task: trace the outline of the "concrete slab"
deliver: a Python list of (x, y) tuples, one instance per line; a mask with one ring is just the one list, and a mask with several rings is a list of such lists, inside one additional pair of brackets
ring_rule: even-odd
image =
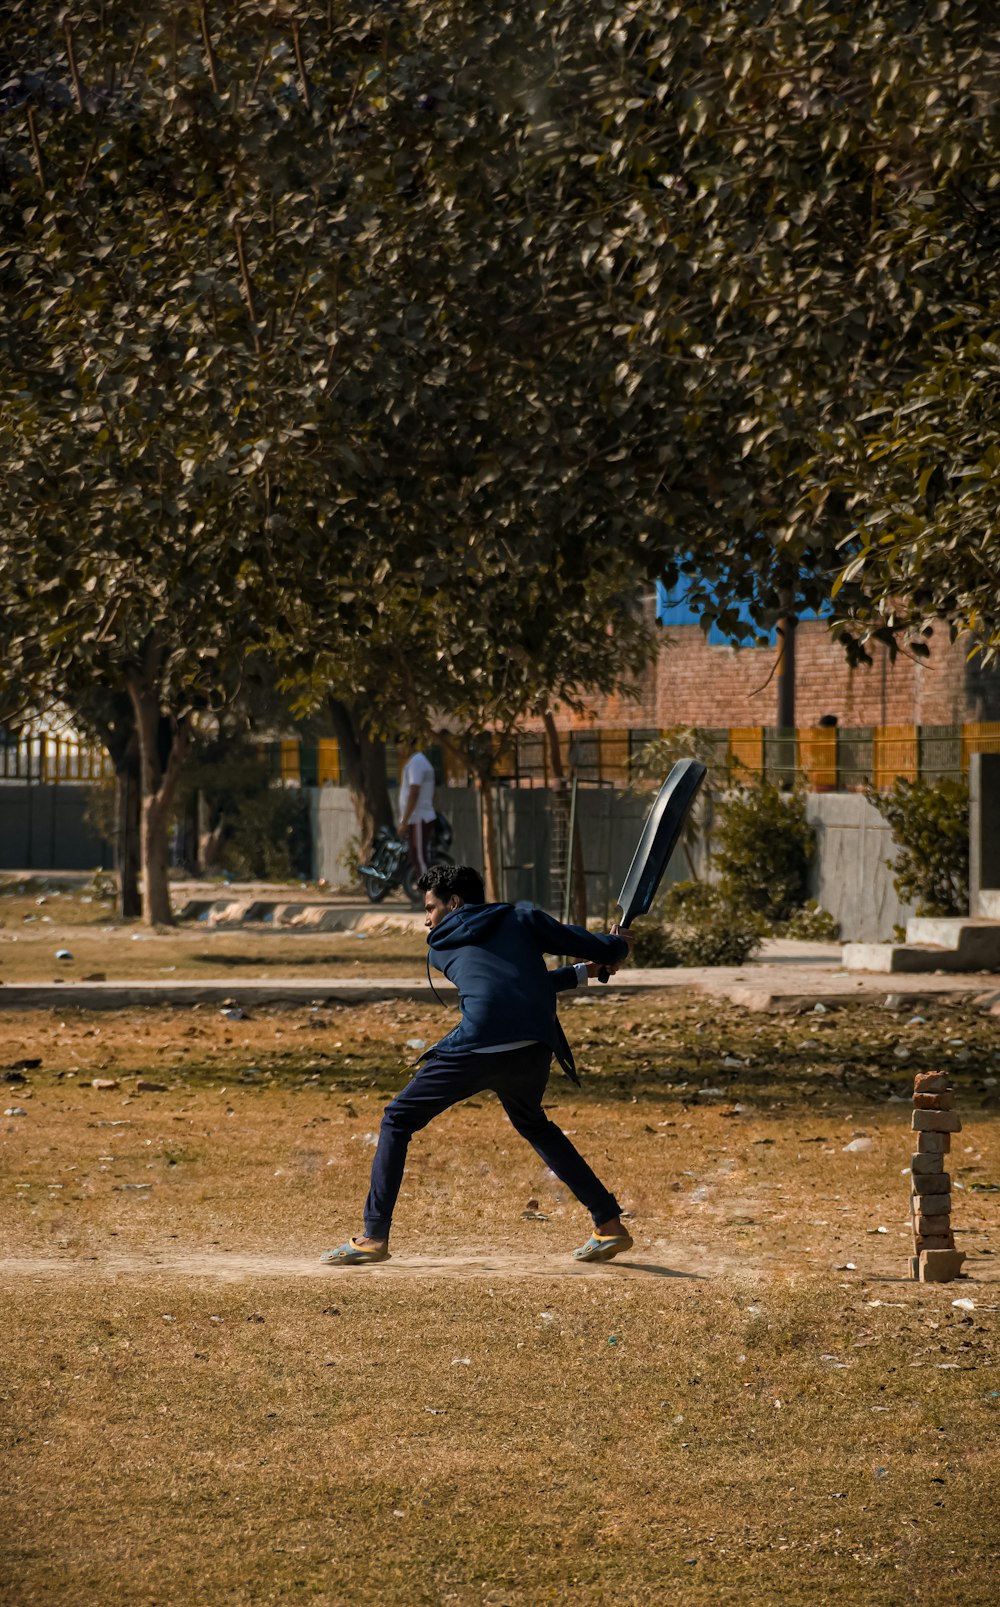
[(951, 950), (919, 948), (915, 946), (885, 943), (849, 943), (845, 945), (843, 962), (845, 971), (886, 974), (928, 973), (959, 969), (957, 953)]
[(271, 918), (276, 928), (295, 924), (306, 908), (306, 904), (302, 901), (292, 902), (286, 901), (274, 903), (271, 912)]
[(904, 944), (848, 943), (844, 945), (843, 962), (845, 970), (898, 974), (943, 971), (969, 974), (979, 972), (1000, 973), (1000, 922), (959, 918), (912, 918), (907, 925), (907, 940)]
[[(387, 999), (433, 1001), (433, 995), (426, 981), (408, 978), (368, 979), (364, 978), (326, 979), (317, 977), (309, 980), (241, 981), (229, 977), (188, 983), (169, 980), (158, 981), (48, 984), (12, 984), (0, 987), (0, 1009), (113, 1010), (139, 1007), (183, 1008), (195, 1005), (220, 1007), (229, 1002), (247, 1010), (267, 1005), (301, 1005), (333, 1003), (367, 1003)], [(437, 984), (442, 993), (450, 987), (443, 980)]]
[(181, 921), (189, 922), (203, 920), (207, 920), (209, 914), (217, 900), (210, 898), (195, 898), (186, 900), (176, 913), (176, 918)]
[[(807, 1010), (820, 1003), (830, 1007), (895, 999), (898, 1008), (915, 1007), (920, 1000), (981, 1001), (986, 1008), (995, 994), (984, 994), (981, 976), (901, 976), (892, 978), (892, 993), (888, 995), (885, 977), (876, 974), (847, 976), (843, 971), (783, 964), (749, 962), (745, 967), (627, 970), (604, 985), (592, 983), (585, 993), (565, 995), (567, 1004), (586, 1003), (612, 994), (624, 999), (660, 991), (692, 990), (727, 1000), (749, 1010), (787, 1012)], [(418, 977), (380, 978), (315, 976), (309, 979), (241, 980), (230, 977), (189, 982), (166, 979), (137, 982), (11, 984), (0, 986), (0, 1009), (103, 1010), (141, 1007), (184, 1008), (193, 1005), (221, 1008), (228, 1000), (250, 1010), (267, 1005), (360, 1004), (395, 999), (431, 1003), (436, 998), (427, 981)], [(446, 980), (435, 974), (435, 986), (446, 999), (455, 992)]]
[(406, 929), (423, 924), (424, 914), (409, 907), (372, 910), (370, 903), (327, 898), (305, 901), (255, 897), (188, 899), (178, 913), (177, 919), (182, 922), (197, 922), (213, 927), (269, 926), (284, 929), (301, 929), (314, 932), (351, 930)]
[(211, 927), (238, 927), (248, 919), (252, 904), (248, 899), (218, 901), (209, 908), (207, 919), (207, 924)]
[(371, 933), (390, 930), (417, 930), (423, 933), (425, 917), (422, 911), (406, 910), (373, 912), (370, 909), (352, 921), (352, 929), (360, 933)]
[(907, 945), (932, 946), (954, 951), (967, 970), (1000, 970), (1000, 922), (982, 918), (912, 918), (907, 924)]

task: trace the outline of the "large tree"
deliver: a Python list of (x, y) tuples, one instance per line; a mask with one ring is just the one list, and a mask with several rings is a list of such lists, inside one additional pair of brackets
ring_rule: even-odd
[[(22, 69), (10, 79), (3, 133), (5, 177), (0, 277), (5, 295), (0, 370), (7, 405), (0, 430), (7, 474), (0, 572), (5, 673), (27, 676), (35, 669), (80, 696), (128, 696), (133, 712), (141, 772), (143, 884), (147, 919), (170, 920), (165, 833), (194, 718), (238, 691), (247, 655), (281, 619), (277, 579), (293, 567), (297, 530), (337, 488), (336, 464), (351, 455), (337, 440), (337, 408), (324, 400), (331, 339), (305, 286), (315, 263), (302, 246), (304, 215), (313, 216), (314, 196), (296, 195), (278, 212), (296, 165), (275, 101), (284, 77), (248, 109), (239, 106), (243, 80), (234, 81), (223, 109), (212, 37), (199, 31), (197, 9), (164, 8), (165, 29), (124, 5), (114, 18), (102, 7), (59, 30), (34, 8), (16, 8), (22, 30), (9, 41)], [(320, 475), (314, 472), (320, 411), (331, 436)]]
[(507, 12), (477, 0), (385, 8), (372, 26), (382, 54), (367, 76), (363, 116), (366, 280), (343, 299), (346, 357), (381, 382), (371, 418), (399, 528), (445, 527), (457, 518), (517, 533), (554, 520), (570, 539), (609, 542), (652, 575), (686, 569), (706, 620), (739, 637), (745, 618), (792, 633), (797, 607), (823, 605), (836, 584), (849, 651), (863, 655), (869, 634), (894, 643), (936, 614), (989, 635), (998, 612), (990, 544), (990, 412), (1000, 275), (995, 194), (1000, 66), (990, 6), (971, 0), (930, 8), (899, 0), (874, 8), (767, 0), (739, 7), (672, 6), (665, 14), (630, 0), (543, 0)]
[[(827, 596), (839, 566), (875, 552), (864, 522), (872, 453), (865, 418), (904, 420), (902, 391), (933, 372), (952, 303), (988, 364), (994, 288), (995, 63), (982, 4), (919, 8), (903, 0), (872, 9), (765, 0), (740, 8), (675, 5), (665, 15), (630, 0), (531, 0), (511, 11), (477, 0), (362, 6), (306, 0), (285, 11), (257, 1), (82, 5), (66, 15), (24, 0), (7, 8), (0, 283), (5, 299), (0, 360), (9, 491), (0, 573), (14, 636), (41, 635), (56, 663), (132, 697), (143, 757), (147, 856), (161, 916), (163, 820), (191, 716), (236, 686), (248, 645), (294, 643), (299, 600), (322, 575), (327, 652), (339, 700), (357, 707), (379, 691), (353, 675), (354, 641), (407, 635), (414, 597), (428, 608), (479, 551), (493, 593), (508, 586), (503, 544), (519, 566), (562, 561), (652, 575), (687, 566), (707, 618), (738, 635), (737, 599), (765, 626)], [(854, 572), (839, 594), (847, 614), (867, 606)]]

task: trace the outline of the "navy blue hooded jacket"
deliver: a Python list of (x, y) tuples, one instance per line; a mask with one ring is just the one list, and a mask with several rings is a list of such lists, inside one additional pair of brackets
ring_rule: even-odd
[(577, 959), (612, 965), (627, 957), (629, 947), (623, 938), (589, 932), (582, 927), (563, 925), (529, 903), (464, 905), (442, 919), (428, 935), (428, 961), (458, 987), (462, 1019), (458, 1026), (434, 1047), (433, 1054), (457, 1056), (518, 1040), (534, 1040), (549, 1047), (569, 1077), (577, 1081), (572, 1053), (556, 1016), (556, 992), (576, 982), (571, 968), (553, 972), (546, 967), (544, 954), (568, 954)]

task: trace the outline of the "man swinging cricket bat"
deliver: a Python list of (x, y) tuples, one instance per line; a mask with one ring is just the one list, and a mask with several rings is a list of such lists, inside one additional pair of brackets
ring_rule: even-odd
[(412, 1081), (385, 1107), (364, 1212), (364, 1232), (321, 1258), (329, 1265), (356, 1266), (388, 1260), (391, 1219), (402, 1179), (410, 1136), (454, 1104), (490, 1088), (496, 1093), (514, 1127), (590, 1212), (596, 1229), (584, 1246), (573, 1253), (579, 1261), (609, 1260), (633, 1243), (620, 1217), (621, 1208), (561, 1130), (545, 1114), (542, 1104), (553, 1054), (573, 1081), (577, 1081), (573, 1057), (556, 1015), (556, 993), (586, 980), (587, 964), (548, 971), (545, 953), (571, 954), (614, 971), (628, 955), (631, 935), (600, 935), (560, 923), (529, 904), (486, 904), (481, 877), (469, 866), (436, 865), (420, 878), (428, 932), (428, 961), (458, 986), (462, 1018), (458, 1026), (428, 1052)]
[[(621, 1206), (541, 1106), (553, 1055), (573, 1082), (577, 1081), (574, 1058), (556, 1015), (556, 993), (586, 983), (589, 974), (599, 973), (604, 981), (628, 956), (634, 939), (626, 927), (634, 914), (647, 910), (704, 772), (697, 764), (668, 794), (680, 766), (676, 766), (651, 812), (621, 896), (622, 922), (605, 935), (562, 924), (529, 904), (487, 904), (479, 873), (467, 866), (435, 865), (420, 878), (428, 932), (428, 961), (458, 987), (462, 1019), (457, 1027), (423, 1056), (420, 1070), (384, 1110), (364, 1213), (364, 1232), (322, 1255), (325, 1264), (343, 1266), (372, 1265), (389, 1259), (389, 1233), (411, 1136), (452, 1105), (490, 1088), (497, 1094), (513, 1126), (591, 1214), (595, 1231), (573, 1255), (579, 1261), (610, 1261), (634, 1242), (621, 1219)], [(584, 962), (548, 971), (544, 954), (572, 954)]]

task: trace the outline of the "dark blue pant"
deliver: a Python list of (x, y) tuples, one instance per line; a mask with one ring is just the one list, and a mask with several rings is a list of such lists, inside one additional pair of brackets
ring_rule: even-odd
[(450, 1106), (487, 1090), (494, 1090), (516, 1131), (533, 1147), (549, 1169), (561, 1180), (590, 1212), (596, 1226), (620, 1214), (620, 1205), (601, 1183), (560, 1128), (547, 1117), (541, 1105), (548, 1079), (551, 1051), (544, 1045), (536, 1044), (514, 1051), (450, 1058), (431, 1054), (410, 1083), (385, 1108), (372, 1169), (371, 1184), (364, 1212), (365, 1234), (380, 1241), (388, 1238), (394, 1208), (402, 1180), (410, 1137)]

